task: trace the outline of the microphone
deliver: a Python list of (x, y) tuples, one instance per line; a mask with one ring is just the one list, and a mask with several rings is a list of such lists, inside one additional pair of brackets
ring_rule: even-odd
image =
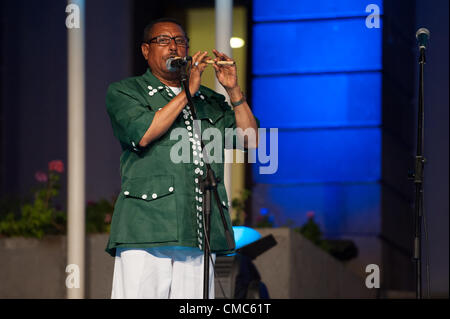
[(418, 40), (419, 48), (420, 49), (426, 49), (426, 47), (430, 34), (429, 30), (425, 28), (421, 28), (417, 30), (416, 35), (416, 39)]
[(188, 63), (188, 61), (192, 60), (192, 58), (191, 56), (187, 56), (185, 57), (178, 57), (170, 58), (166, 60), (166, 65), (167, 69), (171, 72), (175, 72), (180, 68), (184, 66)]

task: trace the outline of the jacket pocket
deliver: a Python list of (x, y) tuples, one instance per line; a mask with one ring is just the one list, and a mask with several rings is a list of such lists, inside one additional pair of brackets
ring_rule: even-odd
[(155, 175), (148, 177), (137, 177), (129, 179), (123, 186), (123, 194), (127, 197), (139, 199), (146, 201), (153, 201), (165, 196), (170, 195), (175, 193), (174, 184), (174, 177), (171, 175)]
[(147, 177), (140, 177), (132, 178), (125, 182), (122, 188), (122, 194), (124, 194), (121, 220), (122, 226), (120, 226), (122, 237), (121, 242), (134, 243), (150, 243), (176, 241), (178, 237), (178, 229), (176, 205), (176, 191), (174, 185), (174, 176), (170, 175), (155, 175)]

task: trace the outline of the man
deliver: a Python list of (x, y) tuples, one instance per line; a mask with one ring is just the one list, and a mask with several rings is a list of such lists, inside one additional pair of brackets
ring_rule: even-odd
[[(112, 298), (203, 298), (203, 251), (205, 244), (203, 230), (202, 204), (204, 197), (199, 184), (206, 174), (203, 152), (200, 145), (200, 137), (194, 129), (192, 115), (186, 95), (180, 84), (180, 72), (170, 72), (165, 62), (170, 58), (188, 56), (188, 39), (182, 27), (173, 19), (160, 19), (145, 27), (141, 49), (150, 69), (143, 75), (111, 84), (107, 91), (106, 103), (114, 133), (120, 142), (123, 150), (120, 160), (122, 188), (115, 205), (110, 236), (106, 251), (115, 257)], [(207, 66), (207, 52), (198, 52), (193, 55), (189, 81), (189, 87), (202, 130), (214, 127), (224, 133), (225, 128), (257, 129), (258, 125), (239, 87), (235, 65), (218, 65), (217, 61), (233, 61), (224, 54), (214, 50), (215, 57), (213, 66), (217, 77), (226, 90), (235, 108), (231, 110), (223, 96), (201, 85), (201, 74)], [(215, 253), (227, 254), (233, 251), (234, 247), (228, 247), (219, 211), (212, 197), (211, 214), (210, 246), (214, 261)], [(170, 138), (171, 131), (181, 128), (188, 131), (191, 161), (187, 163), (175, 163), (171, 158), (171, 149), (178, 141)], [(226, 190), (221, 180), (217, 187), (228, 227), (233, 235), (228, 208)], [(210, 164), (217, 177), (223, 176), (223, 162)], [(213, 265), (210, 266), (210, 298), (214, 297)], [(246, 147), (256, 147), (258, 142), (248, 139)]]

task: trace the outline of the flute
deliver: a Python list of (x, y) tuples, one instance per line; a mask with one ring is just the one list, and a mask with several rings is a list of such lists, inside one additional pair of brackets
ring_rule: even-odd
[(227, 65), (233, 65), (236, 63), (233, 61), (218, 61), (210, 60), (206, 60), (206, 63), (210, 64)]
[[(212, 64), (225, 65), (233, 65), (236, 63), (233, 61), (215, 61), (211, 59), (209, 60), (204, 61), (208, 64)], [(173, 60), (180, 59), (184, 59), (181, 57), (174, 57)]]

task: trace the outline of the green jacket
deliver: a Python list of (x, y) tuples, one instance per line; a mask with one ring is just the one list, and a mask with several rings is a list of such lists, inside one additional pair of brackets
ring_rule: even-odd
[[(170, 139), (171, 129), (193, 127), (188, 108), (184, 108), (171, 127), (164, 135), (144, 148), (140, 148), (138, 144), (151, 124), (156, 111), (166, 105), (175, 95), (168, 87), (160, 82), (149, 70), (142, 76), (128, 78), (110, 85), (107, 92), (106, 104), (115, 137), (119, 140), (123, 151), (120, 159), (121, 191), (116, 201), (112, 221), (110, 235), (106, 250), (110, 255), (115, 256), (115, 247), (131, 247), (182, 246), (203, 248), (202, 219), (201, 210), (203, 195), (199, 194), (199, 179), (205, 177), (206, 167), (200, 157), (200, 151), (195, 157), (191, 148), (191, 163), (173, 163), (170, 158), (171, 147), (179, 141)], [(216, 127), (224, 134), (225, 128), (236, 128), (235, 113), (226, 102), (223, 96), (202, 85), (193, 99), (202, 131), (210, 127)], [(227, 254), (233, 251), (228, 248), (219, 211), (212, 196), (210, 243), (212, 252)], [(218, 184), (218, 192), (228, 226), (234, 239), (230, 216), (226, 190), (223, 182), (224, 166), (223, 163), (211, 163), (212, 169), (221, 180)], [(199, 145), (198, 138), (191, 136), (194, 140), (190, 146)], [(195, 158), (199, 159), (194, 163)]]

